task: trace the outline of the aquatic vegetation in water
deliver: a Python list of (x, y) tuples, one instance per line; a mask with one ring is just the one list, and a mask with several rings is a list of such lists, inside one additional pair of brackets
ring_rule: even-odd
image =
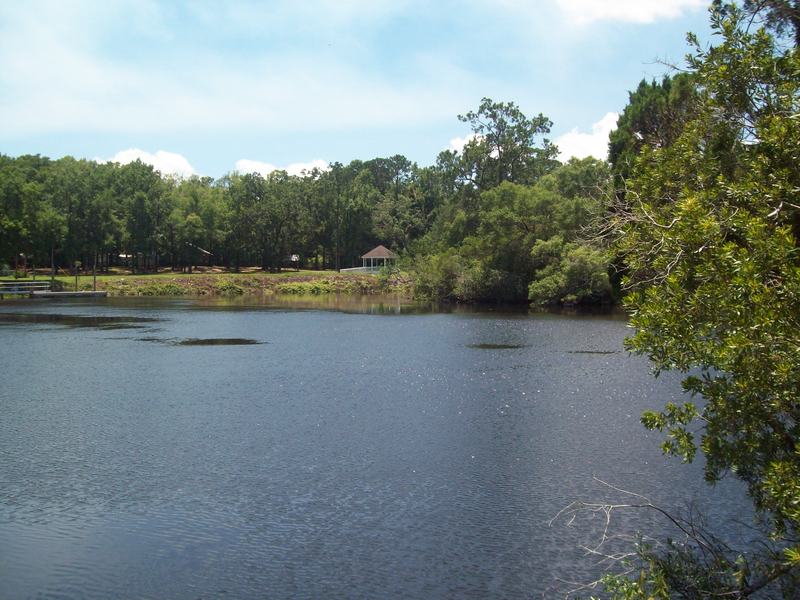
[(257, 340), (246, 338), (186, 338), (182, 339), (174, 338), (162, 338), (154, 336), (141, 336), (143, 337), (129, 338), (122, 337), (116, 338), (106, 338), (109, 339), (133, 339), (137, 341), (164, 344), (175, 346), (223, 346), (246, 345), (258, 345), (266, 343)]
[(285, 294), (308, 295), (316, 295), (332, 293), (337, 291), (334, 285), (328, 280), (316, 280), (318, 281), (282, 283), (276, 286), (277, 292)]
[(246, 338), (187, 338), (173, 343), (174, 345), (183, 346), (212, 346), (249, 345), (256, 345), (265, 343), (257, 340)]
[(483, 343), (478, 344), (468, 344), (467, 347), (477, 349), (487, 350), (510, 349), (519, 349), (524, 348), (529, 346), (526, 344), (503, 344)]
[(168, 283), (150, 283), (139, 288), (138, 294), (144, 296), (180, 296), (188, 294), (189, 290), (178, 284), (170, 282)]
[(214, 285), (214, 290), (216, 294), (231, 296), (236, 296), (244, 294), (245, 290), (240, 285), (229, 280), (221, 280)]

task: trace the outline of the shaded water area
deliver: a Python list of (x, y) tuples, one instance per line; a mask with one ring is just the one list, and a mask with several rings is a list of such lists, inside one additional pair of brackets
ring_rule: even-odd
[[(0, 398), (0, 598), (54, 597), (63, 598), (347, 598), (554, 597), (600, 573), (579, 546), (598, 543), (604, 522), (601, 514), (548, 522), (573, 500), (619, 500), (625, 497), (593, 478), (641, 493), (665, 507), (679, 508), (690, 502), (704, 509), (735, 542), (747, 504), (737, 486), (725, 482), (712, 491), (702, 483), (702, 468), (661, 457), (659, 435), (646, 432), (639, 423), (640, 412), (680, 398), (679, 377), (667, 374), (653, 380), (646, 361), (621, 351), (628, 330), (622, 315), (563, 315), (468, 311), (435, 312), (394, 298), (330, 299), (213, 300), (129, 299), (7, 302), (0, 304), (0, 363), (5, 368)], [(655, 514), (635, 511), (615, 513), (612, 533), (677, 534)]]

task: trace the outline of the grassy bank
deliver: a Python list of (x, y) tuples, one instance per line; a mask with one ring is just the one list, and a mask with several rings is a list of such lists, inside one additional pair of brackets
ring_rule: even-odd
[[(163, 272), (155, 274), (134, 275), (119, 273), (97, 276), (97, 290), (104, 290), (114, 296), (236, 296), (248, 294), (289, 294), (300, 295), (401, 293), (410, 295), (412, 290), (411, 280), (407, 275), (400, 273), (389, 276), (341, 273), (333, 271), (289, 271), (278, 273), (266, 273), (259, 271), (237, 273), (227, 272), (200, 272), (189, 274), (185, 273)], [(56, 288), (66, 291), (94, 289), (92, 275), (80, 275), (76, 281), (74, 276), (56, 276)], [(36, 279), (49, 281), (49, 275), (38, 274)], [(31, 281), (31, 276), (18, 281)], [(0, 278), (5, 282), (14, 278)]]

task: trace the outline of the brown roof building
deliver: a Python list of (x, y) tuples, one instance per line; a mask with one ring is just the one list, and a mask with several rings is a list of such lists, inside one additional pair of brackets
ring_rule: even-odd
[(377, 269), (393, 262), (399, 258), (398, 255), (393, 252), (382, 245), (380, 245), (361, 256), (362, 262), (362, 268)]
[(379, 245), (367, 253), (361, 256), (362, 259), (390, 259), (395, 260), (400, 257), (393, 252), (382, 245)]

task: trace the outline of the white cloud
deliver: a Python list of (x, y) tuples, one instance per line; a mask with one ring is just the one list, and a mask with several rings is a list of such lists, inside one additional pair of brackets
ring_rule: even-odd
[(554, 140), (559, 149), (559, 160), (565, 161), (572, 157), (579, 158), (584, 158), (591, 156), (601, 160), (607, 160), (608, 153), (609, 134), (616, 129), (619, 113), (610, 112), (591, 126), (591, 133), (580, 132), (577, 127), (562, 135)]
[(328, 169), (328, 164), (325, 160), (317, 159), (307, 162), (292, 163), (285, 167), (279, 167), (273, 164), (247, 159), (239, 159), (235, 165), (235, 170), (241, 173), (258, 173), (265, 176), (276, 170), (284, 170), (290, 175), (299, 176), (311, 171), (315, 168), (324, 171)]
[(450, 140), (447, 150), (455, 151), (461, 153), (466, 144), (473, 140), (478, 139), (479, 135), (474, 133), (470, 133), (463, 137), (456, 137)]
[(234, 170), (238, 172), (247, 174), (252, 173), (257, 173), (263, 176), (265, 176), (279, 168), (273, 164), (247, 159), (241, 159), (236, 162)]
[(127, 164), (139, 160), (144, 163), (151, 165), (163, 175), (168, 175), (184, 177), (188, 177), (197, 173), (186, 158), (180, 154), (159, 150), (154, 154), (135, 148), (130, 148), (117, 153), (111, 158), (107, 160), (101, 160), (97, 162), (113, 162), (123, 164)]
[[(350, 44), (343, 32), (348, 21), (387, 19), (403, 6), (384, 0), (362, 14), (367, 2), (347, 0), (341, 10), (335, 0), (325, 0), (317, 5), (327, 15), (339, 11), (342, 23), (332, 18), (323, 38), (334, 37), (332, 49), (326, 53), (313, 48), (269, 46), (258, 52), (224, 52), (215, 47), (192, 47), (191, 57), (156, 42), (153, 47), (166, 49), (162, 57), (145, 53), (140, 61), (102, 52), (103, 38), (120, 26), (120, 15), (109, 9), (92, 13), (93, 3), (77, 3), (74, 15), (71, 4), (55, 2), (38, 11), (0, 1), (0, 138), (67, 133), (177, 133), (202, 131), (225, 132), (325, 132), (425, 124), (449, 118), (469, 100), (464, 90), (481, 89), (475, 74), (456, 67), (448, 60), (429, 61), (426, 56), (409, 57), (415, 64), (415, 77), (398, 82), (379, 69), (365, 69), (346, 52), (340, 54), (335, 49)], [(154, 22), (152, 32), (170, 28), (159, 20), (159, 11), (144, 11), (149, 4), (133, 2), (120, 11), (133, 21)], [(305, 6), (287, 1), (277, 5), (278, 14), (289, 14), (288, 6)], [(261, 26), (265, 21), (249, 20)]]
[(710, 4), (710, 0), (557, 0), (557, 5), (567, 16), (572, 23), (583, 25), (596, 21), (619, 21), (639, 23), (652, 23), (658, 20), (677, 18), (686, 12), (705, 8)]

